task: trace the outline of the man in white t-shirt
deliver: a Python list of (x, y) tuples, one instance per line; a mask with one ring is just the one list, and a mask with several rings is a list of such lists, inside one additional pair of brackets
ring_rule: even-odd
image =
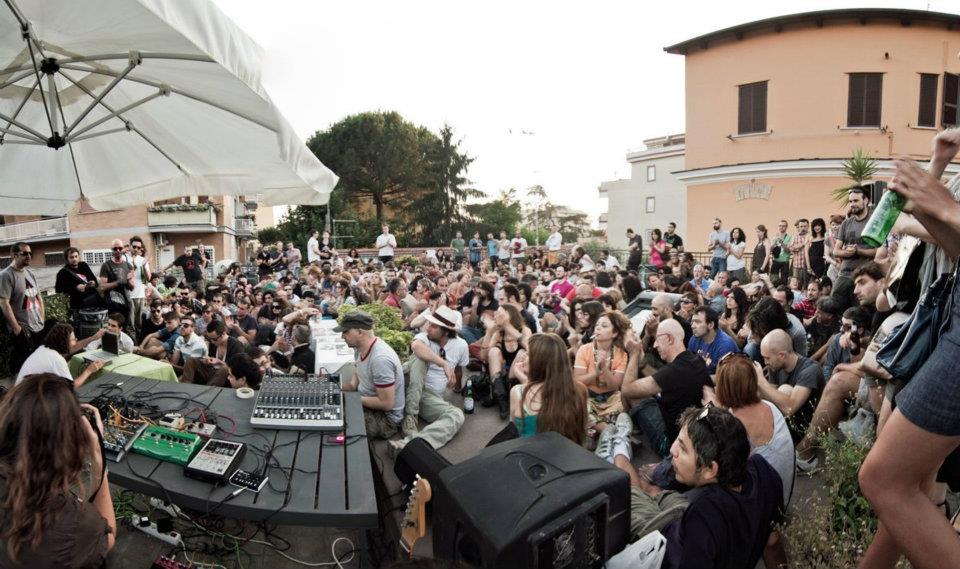
[(550, 235), (545, 242), (548, 251), (547, 256), (547, 261), (550, 267), (554, 266), (558, 263), (563, 239), (558, 227), (554, 226)]
[(498, 254), (497, 256), (500, 263), (508, 263), (511, 257), (510, 248), (510, 240), (508, 239), (505, 231), (500, 231), (500, 238), (498, 242)]
[[(446, 388), (459, 389), (464, 367), (469, 363), (469, 346), (457, 333), (457, 313), (446, 306), (439, 306), (433, 313), (423, 316), (427, 321), (427, 331), (416, 335), (412, 344), (413, 357), (411, 362), (402, 429), (405, 439), (388, 442), (392, 451), (397, 453), (414, 437), (424, 438), (434, 449), (439, 449), (457, 434), (464, 421), (464, 412), (442, 399)], [(417, 417), (423, 418), (428, 424), (422, 431), (417, 429)]]
[(377, 237), (376, 244), (380, 261), (385, 264), (393, 260), (394, 254), (394, 250), (397, 246), (396, 237), (389, 233), (389, 228), (387, 224), (382, 224), (382, 234)]
[(140, 338), (141, 332), (141, 327), (146, 291), (145, 285), (149, 282), (151, 274), (149, 263), (145, 256), (146, 252), (143, 240), (139, 236), (135, 236), (130, 239), (131, 258), (130, 262), (134, 269), (133, 288), (129, 293), (131, 301), (131, 326), (134, 332), (134, 337)]
[(307, 260), (308, 264), (312, 263), (320, 260), (320, 253), (318, 240), (319, 230), (313, 230), (312, 234), (307, 243)]
[(526, 239), (522, 237), (521, 231), (517, 230), (515, 233), (515, 237), (510, 241), (511, 257), (511, 261), (523, 261), (525, 258), (525, 253), (528, 245)]

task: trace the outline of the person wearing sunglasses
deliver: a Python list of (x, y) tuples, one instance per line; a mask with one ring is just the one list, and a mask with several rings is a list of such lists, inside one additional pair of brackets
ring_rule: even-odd
[(631, 539), (638, 539), (657, 529), (666, 539), (666, 549), (662, 567), (694, 567), (701, 569), (728, 567), (755, 567), (761, 558), (774, 563), (786, 561), (782, 541), (771, 535), (784, 518), (783, 490), (780, 476), (762, 456), (751, 452), (749, 435), (742, 422), (728, 411), (712, 406), (688, 409), (681, 415), (679, 435), (670, 450), (671, 461), (678, 481), (692, 489), (682, 494), (663, 490), (644, 479), (631, 464), (629, 451), (617, 454), (609, 461), (629, 475), (631, 486), (631, 506), (630, 521)]
[(131, 310), (130, 292), (134, 289), (134, 267), (123, 258), (124, 246), (121, 240), (113, 239), (111, 246), (112, 257), (101, 265), (99, 275), (101, 284), (100, 288), (105, 297), (106, 307), (109, 311), (124, 314), (128, 321)]
[(208, 349), (207, 342), (199, 334), (195, 333), (195, 323), (193, 317), (182, 317), (180, 323), (180, 334), (175, 341), (174, 349), (170, 359), (171, 365), (181, 374), (183, 370), (183, 365), (186, 360), (190, 358), (202, 358), (208, 356)]
[(11, 373), (16, 373), (35, 347), (35, 342), (32, 336), (40, 332), (43, 328), (45, 316), (45, 307), (36, 276), (29, 267), (33, 256), (31, 246), (19, 241), (11, 247), (12, 262), (0, 272), (0, 310), (3, 314), (5, 324), (12, 337), (12, 349), (8, 365)]

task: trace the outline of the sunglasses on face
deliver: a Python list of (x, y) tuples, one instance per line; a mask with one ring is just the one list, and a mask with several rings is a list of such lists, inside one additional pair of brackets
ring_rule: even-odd
[(123, 247), (112, 247), (111, 249), (114, 251), (122, 251), (123, 249)]

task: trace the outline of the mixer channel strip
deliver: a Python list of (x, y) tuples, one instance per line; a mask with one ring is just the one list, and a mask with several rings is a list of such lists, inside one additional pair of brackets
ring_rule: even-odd
[(310, 374), (305, 380), (304, 375), (275, 375), (263, 379), (250, 421), (252, 426), (278, 429), (340, 431), (344, 429), (342, 394), (338, 380), (322, 379)]

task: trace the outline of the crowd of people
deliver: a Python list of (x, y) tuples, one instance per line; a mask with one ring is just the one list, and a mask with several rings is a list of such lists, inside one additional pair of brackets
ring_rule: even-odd
[[(808, 220), (780, 221), (775, 236), (758, 223), (751, 244), (743, 228), (727, 229), (715, 218), (708, 239), (709, 265), (697, 263), (672, 224), (651, 234), (648, 250), (631, 229), (625, 266), (606, 250), (595, 260), (579, 245), (564, 253), (561, 234), (554, 228), (544, 250), (529, 247), (521, 234), (452, 239), (449, 258), (442, 249), (426, 251), (418, 263), (396, 260), (397, 239), (385, 224), (375, 242), (377, 256), (338, 251), (327, 233), (315, 232), (307, 240), (305, 262), (297, 244), (279, 242), (258, 252), (253, 268), (234, 264), (212, 279), (205, 278), (206, 257), (192, 246), (171, 264), (183, 270), (181, 279), (152, 270), (141, 238), (112, 242), (112, 257), (95, 272), (69, 247), (55, 288), (69, 295), (71, 310), (102, 308), (110, 314), (105, 329), (78, 341), (74, 326), (45, 319), (43, 299), (32, 271), (30, 244), (14, 244), (12, 265), (0, 273), (0, 308), (16, 349), (12, 364), (19, 384), (0, 406), (0, 477), (22, 468), (12, 458), (21, 400), (46, 377), (63, 377), (78, 387), (100, 368), (93, 362), (74, 380), (64, 365), (71, 355), (97, 346), (104, 333), (118, 334), (121, 350), (171, 363), (181, 381), (226, 387), (258, 386), (266, 370), (314, 371), (310, 319), (337, 317), (343, 306), (379, 303), (395, 309), (414, 336), (407, 361), (376, 335), (373, 316), (355, 309), (344, 315), (336, 330), (355, 352), (355, 371), (343, 389), (360, 391), (368, 436), (388, 439), (394, 453), (418, 436), (438, 450), (455, 436), (467, 419), (454, 394), (466, 392), (482, 405), (497, 408), (505, 426), (492, 443), (553, 430), (626, 472), (632, 484), (631, 528), (634, 539), (659, 529), (666, 537), (668, 567), (753, 567), (762, 556), (770, 568), (787, 562), (776, 528), (791, 500), (795, 472), (816, 472), (821, 437), (839, 427), (848, 433), (876, 432), (878, 439), (861, 472), (862, 488), (880, 516), (881, 528), (864, 558), (864, 567), (891, 567), (903, 553), (918, 567), (934, 567), (944, 559), (960, 559), (960, 545), (942, 510), (960, 430), (954, 361), (956, 327), (950, 327), (930, 363), (908, 384), (894, 379), (875, 360), (879, 345), (909, 314), (935, 276), (953, 270), (960, 234), (956, 203), (938, 178), (960, 145), (960, 134), (951, 130), (938, 136), (929, 173), (901, 161), (891, 187), (909, 199), (911, 208), (882, 247), (870, 248), (859, 240), (869, 214), (870, 188), (851, 187), (846, 214)], [(5, 514), (16, 520), (4, 554), (14, 556), (41, 543), (37, 528), (50, 520), (23, 520), (22, 493), (6, 497)], [(638, 444), (661, 460), (637, 469), (633, 460)], [(921, 539), (912, 528), (931, 528)]]

